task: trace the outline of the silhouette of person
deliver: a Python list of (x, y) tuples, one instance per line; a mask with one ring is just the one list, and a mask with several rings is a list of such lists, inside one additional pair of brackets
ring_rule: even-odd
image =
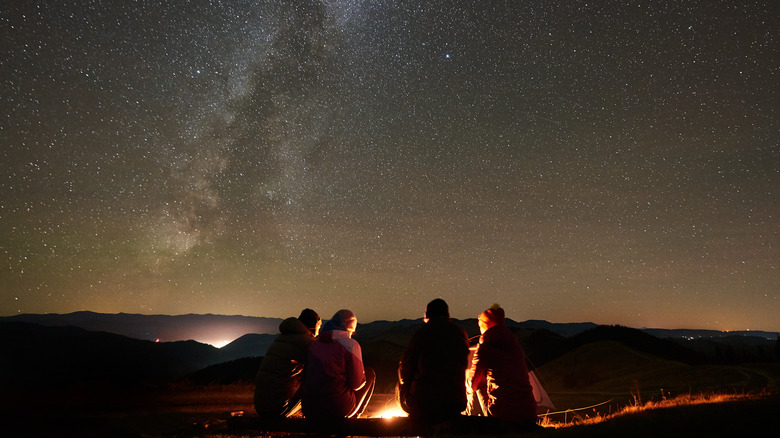
[(489, 416), (512, 422), (534, 424), (536, 420), (536, 404), (528, 374), (525, 355), (515, 335), (505, 324), (505, 312), (497, 303), (479, 315), (478, 323), (482, 334), (476, 351), (472, 360), (470, 386), (470, 390), (476, 391), (482, 412)]
[(268, 349), (262, 360), (260, 367), (255, 379), (254, 406), (259, 416), (266, 419), (287, 417), (292, 416), (301, 409), (301, 393), (303, 372), (309, 348), (314, 341), (321, 325), (320, 316), (313, 310), (308, 308), (303, 310), (298, 318), (291, 317), (284, 320), (279, 327), (280, 333)]
[(399, 380), (397, 391), (400, 405), (412, 418), (424, 422), (437, 423), (446, 421), (458, 416), (466, 407), (466, 393), (465, 380), (469, 353), (468, 338), (465, 330), (451, 322), (447, 303), (438, 297), (427, 305), (424, 318), (424, 325), (415, 332), (406, 349), (399, 366)]
[(357, 317), (349, 310), (341, 309), (323, 326), (320, 334), (309, 350), (306, 374), (304, 382), (303, 411), (305, 418), (317, 421), (333, 421), (348, 418), (358, 418), (365, 410), (373, 393), (376, 377), (372, 368), (363, 366), (362, 351), (358, 342), (351, 338), (357, 327)]

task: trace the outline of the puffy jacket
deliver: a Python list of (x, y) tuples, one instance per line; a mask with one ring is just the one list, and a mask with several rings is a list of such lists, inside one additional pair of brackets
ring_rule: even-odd
[(466, 386), (465, 373), (468, 366), (468, 339), (465, 331), (448, 320), (441, 318), (435, 318), (430, 320), (415, 332), (406, 349), (399, 367), (399, 394), (402, 407), (411, 415), (434, 420), (460, 414), (466, 407)]
[(536, 404), (531, 385), (529, 381), (525, 355), (515, 335), (505, 325), (498, 325), (490, 328), (482, 335), (479, 346), (475, 354), (472, 367), (474, 375), (471, 383), (472, 389), (476, 391), (481, 387), (486, 387), (488, 396), (487, 406), (489, 415), (508, 421), (536, 421)]
[(280, 333), (268, 349), (262, 361), (255, 379), (254, 405), (257, 412), (272, 415), (279, 415), (299, 388), (302, 382), (302, 374), (310, 345), (314, 342), (314, 337), (308, 328), (296, 318), (292, 317), (284, 320), (279, 327)]
[(318, 420), (326, 420), (343, 418), (350, 414), (356, 407), (356, 400), (355, 391), (359, 389), (367, 382), (362, 357), (362, 351), (358, 342), (350, 338), (348, 332), (343, 330), (328, 330), (322, 332), (309, 350), (304, 385), (304, 391), (302, 403), (303, 413), (306, 418)]

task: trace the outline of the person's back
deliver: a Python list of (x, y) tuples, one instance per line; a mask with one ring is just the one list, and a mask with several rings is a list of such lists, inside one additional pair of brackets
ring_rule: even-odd
[(507, 421), (515, 422), (534, 423), (536, 419), (536, 404), (529, 378), (525, 355), (514, 333), (504, 325), (504, 313), (500, 306), (495, 305), (479, 315), (480, 327), (483, 332), (473, 363), (473, 376), (471, 384), (472, 389), (480, 392), (481, 402), (487, 415)]
[(309, 351), (303, 398), (303, 412), (305, 417), (312, 420), (329, 421), (358, 416), (364, 411), (373, 391), (375, 377), (372, 370), (363, 367), (361, 346), (350, 336), (355, 329), (357, 322), (353, 314), (346, 310), (340, 310), (324, 327), (318, 338), (312, 345)]
[(524, 353), (519, 345), (517, 338), (505, 325), (491, 327), (484, 333), (482, 342), (477, 352), (477, 367), (485, 369), (484, 377), (490, 402), (488, 409), (489, 415), (508, 421), (536, 421), (536, 405), (532, 387), (529, 380), (527, 367)]
[(466, 407), (465, 374), (468, 364), (468, 339), (465, 331), (450, 321), (447, 305), (443, 300), (438, 299), (431, 302), (426, 310), (426, 322), (413, 336), (405, 352), (399, 368), (399, 395), (402, 408), (413, 418), (433, 422), (442, 421), (459, 415)]
[(280, 333), (268, 349), (264, 356), (255, 380), (254, 405), (259, 417), (270, 418), (292, 415), (300, 408), (299, 402), (300, 398), (299, 390), (302, 382), (302, 374), (310, 345), (314, 342), (314, 337), (319, 327), (320, 320), (318, 315), (312, 309), (305, 309), (298, 318), (287, 318), (279, 326)]

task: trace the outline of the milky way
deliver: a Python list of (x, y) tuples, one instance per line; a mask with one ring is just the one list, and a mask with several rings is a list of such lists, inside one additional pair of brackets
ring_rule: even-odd
[(326, 317), (341, 308), (351, 308), (362, 321), (419, 317), (430, 298), (447, 299), (456, 318), (473, 317), (495, 301), (515, 320), (586, 321), (633, 326), (780, 330), (780, 243), (779, 8), (777, 2), (711, 1), (589, 2), (575, 1), (144, 1), (4, 2), (0, 8), (3, 62), (0, 185), (1, 314), (94, 311), (156, 314), (211, 313), (285, 317), (310, 306)]

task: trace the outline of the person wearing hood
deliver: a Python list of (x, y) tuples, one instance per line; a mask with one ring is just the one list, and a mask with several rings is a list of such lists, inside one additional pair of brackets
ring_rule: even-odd
[(260, 367), (255, 379), (254, 406), (259, 416), (266, 419), (280, 418), (292, 416), (301, 409), (301, 393), (303, 372), (309, 348), (314, 341), (322, 323), (318, 314), (313, 310), (308, 308), (303, 310), (298, 318), (291, 317), (284, 320), (279, 327), (280, 333), (268, 349), (262, 360)]
[(397, 390), (400, 405), (413, 419), (430, 423), (437, 423), (450, 420), (458, 416), (466, 407), (466, 371), (468, 367), (469, 344), (465, 330), (451, 322), (447, 303), (441, 299), (435, 299), (427, 305), (424, 320), (424, 325), (417, 330), (408, 344), (399, 367), (399, 382)]
[(479, 315), (478, 323), (482, 334), (470, 370), (470, 389), (477, 393), (482, 412), (489, 416), (518, 424), (522, 423), (532, 425), (536, 422), (536, 404), (531, 384), (529, 380), (525, 354), (513, 332), (505, 324), (505, 312), (497, 303)]
[(323, 327), (320, 334), (309, 350), (305, 376), (302, 408), (305, 418), (317, 421), (335, 421), (347, 418), (358, 418), (364, 412), (373, 393), (376, 377), (374, 371), (363, 364), (361, 346), (352, 338), (357, 326), (357, 317), (349, 310), (341, 309)]

